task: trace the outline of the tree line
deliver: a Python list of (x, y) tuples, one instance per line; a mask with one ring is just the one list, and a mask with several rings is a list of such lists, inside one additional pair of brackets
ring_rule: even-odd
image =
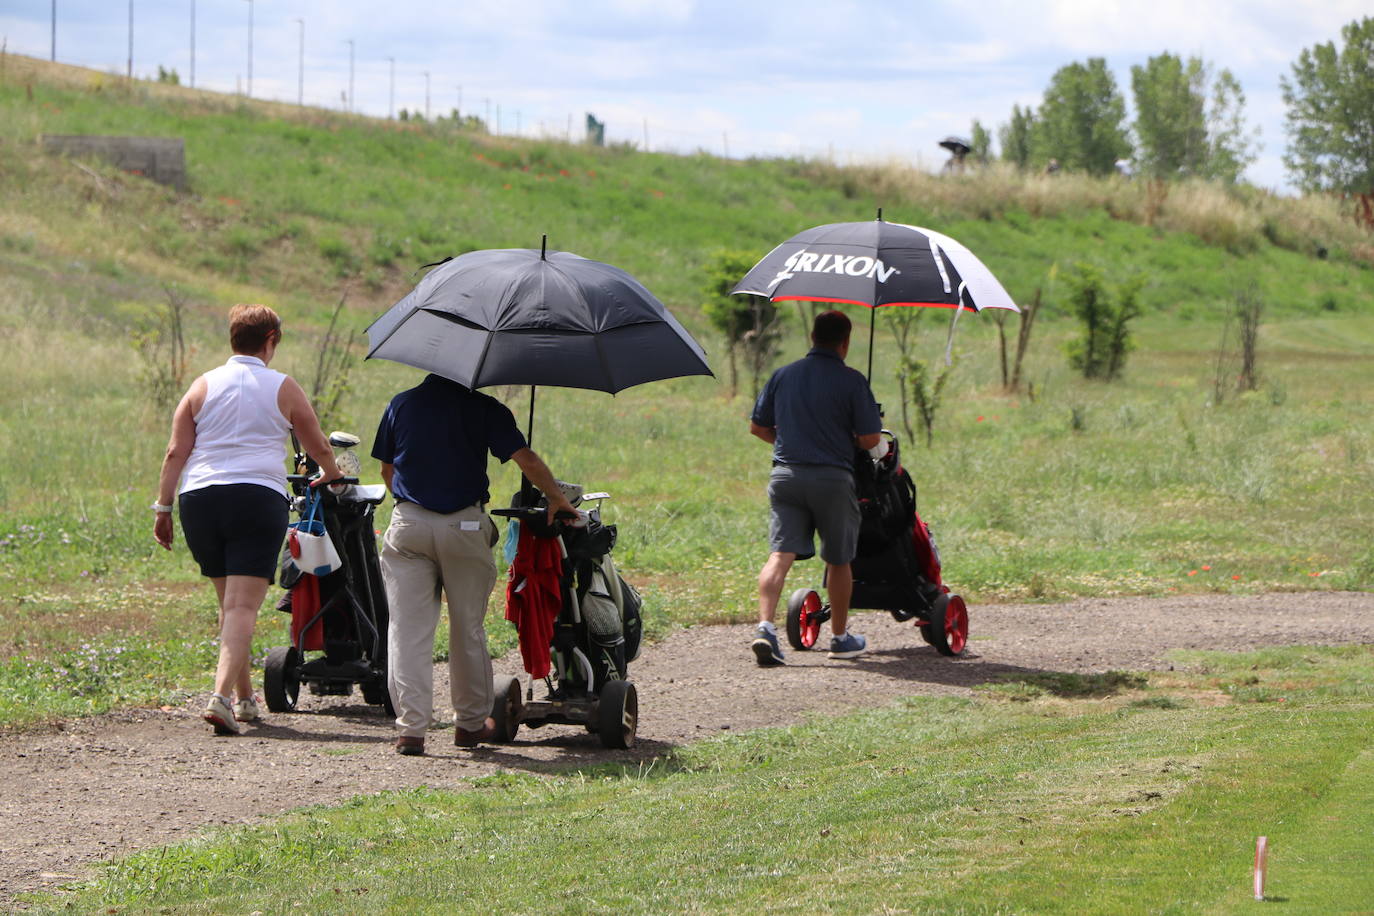
[[(1127, 120), (1126, 99), (1103, 57), (1061, 66), (1053, 75), (1038, 107), (1014, 105), (1007, 121), (996, 129), (1001, 159), (1028, 171), (1075, 171), (1102, 176), (1128, 168), (1136, 174), (1155, 179), (1194, 176), (1234, 184), (1257, 155), (1259, 130), (1246, 124), (1244, 90), (1234, 74), (1199, 57), (1163, 52), (1131, 68), (1130, 89), (1136, 117)], [(1374, 192), (1374, 16), (1344, 26), (1339, 40), (1304, 49), (1280, 83), (1287, 110), (1285, 127), (1290, 140), (1283, 162), (1302, 191), (1332, 191), (1366, 197)], [(975, 162), (992, 158), (992, 132), (974, 120), (969, 141)]]

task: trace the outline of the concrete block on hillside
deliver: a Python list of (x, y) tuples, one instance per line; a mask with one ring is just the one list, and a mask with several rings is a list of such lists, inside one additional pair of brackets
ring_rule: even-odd
[(46, 151), (66, 156), (98, 158), (126, 172), (147, 177), (180, 190), (186, 189), (186, 175), (183, 138), (98, 136), (100, 135), (42, 135), (41, 142)]

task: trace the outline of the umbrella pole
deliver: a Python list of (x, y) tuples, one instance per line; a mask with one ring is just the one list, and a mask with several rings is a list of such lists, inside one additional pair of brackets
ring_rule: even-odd
[[(521, 496), (521, 504), (532, 505), (537, 497), (534, 486), (522, 471), (520, 488)], [(528, 415), (526, 438), (528, 447), (532, 444), (532, 433), (534, 414), (535, 396), (536, 386), (532, 385)]]
[(532, 447), (532, 431), (534, 415), (535, 397), (536, 386), (532, 385), (528, 415), (526, 437), (528, 446)]
[(871, 387), (873, 365), (873, 353), (874, 347), (877, 307), (871, 308), (870, 335), (868, 354), (868, 368), (867, 379)]

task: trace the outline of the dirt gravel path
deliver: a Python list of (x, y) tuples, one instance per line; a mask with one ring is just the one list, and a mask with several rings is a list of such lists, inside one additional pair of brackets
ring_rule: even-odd
[[(726, 731), (794, 723), (816, 714), (884, 704), (908, 695), (962, 695), (978, 684), (1026, 672), (1099, 672), (1111, 669), (1147, 670), (1161, 666), (1163, 652), (1176, 648), (1238, 650), (1272, 645), (1374, 643), (1374, 593), (1325, 593), (1246, 596), (1197, 595), (1165, 599), (1092, 599), (1052, 605), (1001, 605), (970, 608), (972, 641), (965, 658), (939, 657), (910, 627), (879, 613), (856, 614), (855, 629), (868, 635), (872, 651), (853, 662), (828, 661), (822, 652), (788, 653), (786, 668), (758, 669), (752, 661), (746, 627), (699, 627), (679, 631), (645, 651), (630, 673), (640, 692), (639, 742), (630, 752), (609, 752), (580, 728), (522, 729), (514, 745), (463, 751), (452, 746), (452, 726), (430, 733), (426, 757), (400, 757), (391, 750), (392, 728), (376, 710), (353, 699), (302, 696), (302, 713), (272, 716), (240, 738), (214, 738), (197, 714), (203, 698), (168, 712), (150, 709), (68, 724), (59, 730), (0, 737), (0, 907), (16, 893), (81, 878), (95, 861), (149, 846), (184, 839), (206, 825), (251, 823), (301, 805), (339, 802), (355, 795), (424, 785), (448, 787), (501, 768), (544, 769), (581, 763), (648, 760), (687, 742)], [(436, 695), (447, 697), (445, 670), (436, 667)], [(518, 658), (498, 661), (498, 670), (517, 674)]]

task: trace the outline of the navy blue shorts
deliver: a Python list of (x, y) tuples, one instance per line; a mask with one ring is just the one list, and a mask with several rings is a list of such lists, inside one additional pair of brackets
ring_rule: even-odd
[(284, 496), (269, 487), (247, 483), (210, 486), (182, 493), (179, 497), (180, 522), (186, 543), (203, 576), (214, 578), (235, 575), (259, 577), (272, 580), (278, 561), (288, 522), (288, 503)]

